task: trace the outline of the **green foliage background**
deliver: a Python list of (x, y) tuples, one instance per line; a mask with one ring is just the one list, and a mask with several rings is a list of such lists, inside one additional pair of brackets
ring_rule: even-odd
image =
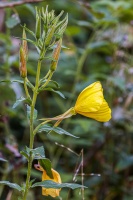
[[(133, 55), (133, 0), (124, 1), (120, 0), (95, 0), (90, 1), (64, 0), (49, 0), (41, 3), (31, 4), (25, 4), (12, 8), (8, 8), (1, 10), (5, 16), (2, 26), (0, 36), (0, 80), (9, 80), (5, 83), (1, 82), (0, 87), (0, 163), (0, 168), (1, 180), (8, 180), (12, 182), (22, 183), (25, 179), (27, 167), (26, 161), (21, 156), (18, 151), (22, 150), (29, 142), (29, 130), (26, 118), (26, 108), (24, 104), (19, 105), (16, 109), (11, 108), (17, 99), (24, 95), (23, 85), (11, 81), (19, 78), (19, 54), (20, 40), (16, 38), (22, 36), (22, 29), (20, 25), (27, 24), (27, 27), (34, 31), (35, 13), (35, 5), (40, 7), (49, 5), (49, 10), (54, 9), (57, 15), (62, 10), (69, 15), (69, 19), (68, 26), (64, 34), (63, 43), (69, 49), (62, 49), (58, 67), (54, 75), (54, 80), (58, 82), (60, 87), (58, 90), (64, 94), (67, 99), (62, 99), (58, 94), (46, 91), (40, 94), (37, 103), (36, 108), (38, 111), (39, 118), (46, 117), (53, 117), (62, 113), (75, 104), (76, 99), (79, 93), (88, 85), (98, 80), (102, 83), (104, 90), (104, 95), (112, 110), (112, 119), (106, 123), (101, 123), (78, 115), (62, 122), (60, 126), (72, 134), (81, 138), (77, 139), (68, 136), (58, 135), (54, 132), (47, 136), (47, 133), (38, 133), (35, 142), (35, 147), (44, 146), (47, 157), (51, 160), (53, 168), (57, 170), (61, 175), (63, 182), (76, 182), (81, 184), (84, 177), (84, 185), (88, 187), (85, 191), (85, 199), (90, 200), (131, 200), (133, 197), (133, 124), (132, 120), (133, 114)], [(37, 55), (36, 51), (30, 43), (29, 45), (29, 55), (27, 67), (29, 79), (34, 83), (35, 79), (37, 59)], [(62, 189), (61, 194), (62, 199), (68, 199), (75, 200), (82, 199), (81, 192), (79, 189), (73, 191), (66, 189)], [(28, 199), (38, 200), (45, 199), (41, 194), (41, 188), (37, 188), (29, 193)], [(7, 186), (0, 188), (1, 200), (5, 199), (11, 191)], [(41, 181), (41, 173), (37, 172), (33, 165), (32, 178)], [(49, 66), (49, 61), (44, 62), (43, 69), (41, 76), (43, 77)], [(17, 199), (17, 192), (13, 191), (12, 200)], [(78, 174), (73, 181), (73, 178), (79, 168)], [(8, 160), (8, 162), (3, 162), (2, 158)], [(81, 168), (81, 162), (83, 158), (83, 168)], [(83, 171), (84, 176), (81, 175)], [(48, 197), (46, 199), (53, 199)]]

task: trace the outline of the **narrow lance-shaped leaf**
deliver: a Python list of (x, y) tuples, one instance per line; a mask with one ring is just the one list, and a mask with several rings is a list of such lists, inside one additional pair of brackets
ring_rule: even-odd
[(9, 186), (10, 187), (19, 191), (22, 191), (22, 189), (18, 184), (9, 182), (10, 181), (0, 181), (0, 184)]
[(75, 136), (70, 133), (59, 127), (52, 127), (48, 125), (43, 125), (39, 128), (38, 132), (46, 131), (47, 132), (54, 131), (54, 132), (59, 134), (61, 135), (65, 134), (63, 135), (67, 135), (72, 137), (79, 138)]
[(61, 97), (65, 99), (65, 98), (64, 94), (59, 91), (55, 90), (52, 88), (43, 88), (38, 90), (39, 92), (44, 90), (51, 91), (57, 94)]
[(18, 99), (17, 99), (12, 108), (14, 109), (15, 108), (22, 102), (26, 100), (26, 98), (24, 98), (23, 96), (21, 97)]
[(66, 187), (69, 188), (73, 189), (80, 188), (86, 188), (88, 187), (79, 184), (71, 183), (60, 183), (62, 184), (58, 183), (54, 182), (55, 181), (45, 180), (47, 181), (38, 182), (34, 184), (31, 186), (32, 188), (40, 186), (42, 187), (49, 188), (53, 188), (58, 189)]

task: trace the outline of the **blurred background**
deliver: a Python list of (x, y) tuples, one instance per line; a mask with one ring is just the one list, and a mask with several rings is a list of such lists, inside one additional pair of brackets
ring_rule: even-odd
[[(68, 136), (58, 135), (55, 133), (47, 134), (46, 132), (38, 133), (35, 139), (35, 147), (44, 146), (46, 157), (50, 159), (52, 163), (52, 167), (60, 173), (62, 178), (62, 182), (67, 182), (83, 184), (88, 187), (84, 192), (84, 198), (87, 200), (133, 200), (133, 123), (132, 119), (133, 115), (133, 32), (133, 0), (83, 0), (79, 1), (75, 0), (47, 0), (42, 2), (27, 3), (25, 1), (0, 1), (0, 139), (0, 180), (6, 180), (20, 184), (24, 182), (26, 177), (27, 167), (26, 161), (19, 152), (25, 147), (29, 145), (29, 127), (26, 115), (26, 106), (22, 103), (14, 109), (12, 107), (16, 100), (25, 95), (22, 83), (13, 82), (17, 79), (22, 80), (19, 75), (19, 49), (21, 41), (18, 38), (22, 37), (22, 25), (26, 24), (29, 29), (35, 31), (35, 6), (42, 7), (49, 6), (49, 10), (54, 10), (57, 15), (63, 10), (65, 14), (68, 13), (69, 18), (68, 25), (63, 38), (63, 45), (68, 48), (62, 49), (57, 70), (54, 74), (53, 80), (57, 81), (60, 87), (58, 90), (64, 94), (66, 99), (61, 98), (58, 94), (47, 91), (40, 93), (37, 101), (36, 108), (38, 111), (38, 118), (47, 117), (53, 117), (62, 113), (74, 105), (78, 94), (87, 86), (93, 82), (97, 81), (101, 81), (104, 89), (104, 95), (112, 110), (112, 119), (106, 123), (100, 123), (94, 120), (78, 115), (72, 117), (71, 119), (65, 120), (59, 126), (80, 138), (76, 139)], [(35, 48), (29, 43), (29, 50), (27, 67), (28, 69), (28, 77), (33, 84), (35, 80), (36, 68), (38, 56)], [(54, 199), (72, 200), (78, 200), (83, 199), (80, 189), (73, 190), (63, 189), (60, 194), (61, 198)], [(16, 200), (18, 196), (17, 192), (6, 186), (0, 186), (0, 200)], [(52, 197), (44, 197), (41, 193), (41, 188), (37, 187), (29, 192), (28, 199), (37, 200), (48, 199), (53, 199)], [(33, 164), (32, 178), (41, 181), (41, 173), (35, 170)], [(49, 67), (49, 62), (43, 62), (41, 77), (43, 78)], [(26, 37), (31, 38), (28, 32)], [(20, 2), (20, 5), (15, 5)]]

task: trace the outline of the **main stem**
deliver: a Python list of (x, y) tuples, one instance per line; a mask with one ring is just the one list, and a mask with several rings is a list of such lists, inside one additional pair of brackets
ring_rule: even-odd
[[(31, 106), (30, 121), (30, 141), (29, 148), (32, 149), (33, 149), (34, 139), (34, 133), (33, 135), (34, 127), (34, 111), (37, 97), (38, 93), (39, 82), (40, 76), (41, 64), (41, 60), (38, 60), (37, 72), (36, 77), (36, 81), (34, 90), (33, 95), (32, 103)], [(23, 199), (24, 200), (26, 200), (29, 188), (30, 188), (30, 182), (31, 170), (33, 158), (32, 160), (32, 154), (30, 154), (28, 162), (28, 169), (27, 174), (26, 185), (24, 194)]]

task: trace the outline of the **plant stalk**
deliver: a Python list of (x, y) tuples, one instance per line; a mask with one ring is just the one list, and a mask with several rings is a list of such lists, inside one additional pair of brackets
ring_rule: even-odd
[[(34, 90), (33, 95), (32, 103), (31, 106), (30, 121), (30, 141), (29, 148), (32, 149), (33, 149), (34, 139), (34, 133), (33, 135), (34, 127), (34, 111), (37, 97), (38, 93), (39, 82), (40, 76), (41, 64), (41, 60), (38, 60), (37, 72), (36, 77), (36, 81)], [(27, 174), (26, 185), (24, 194), (23, 199), (24, 200), (26, 200), (27, 196), (30, 186), (30, 180), (31, 172), (33, 157), (32, 159), (32, 155), (31, 153), (28, 161), (28, 169)]]

